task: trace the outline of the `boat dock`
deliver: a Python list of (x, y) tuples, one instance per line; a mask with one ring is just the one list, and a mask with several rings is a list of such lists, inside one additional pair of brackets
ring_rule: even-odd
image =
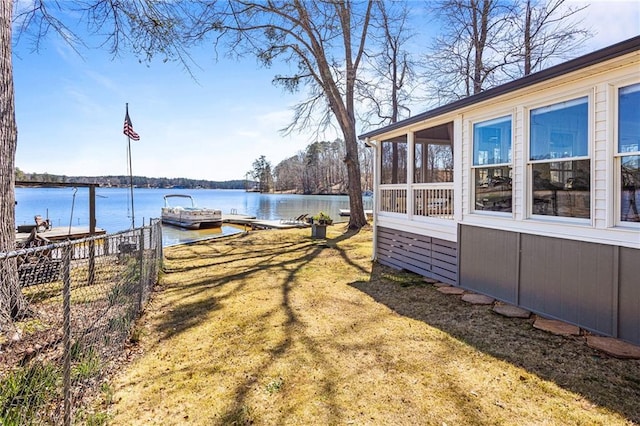
[[(342, 216), (350, 216), (350, 209), (339, 209), (339, 215)], [(365, 215), (370, 218), (371, 217), (373, 216), (373, 210), (364, 210)]]
[[(100, 228), (96, 228), (94, 233), (91, 233), (88, 226), (76, 226), (66, 227), (60, 226), (37, 232), (37, 236), (53, 242), (58, 242), (68, 240), (73, 240), (80, 239), (94, 235), (100, 235), (107, 234), (105, 230)], [(31, 234), (30, 232), (16, 232), (16, 243), (25, 243), (29, 238)]]
[(310, 227), (311, 225), (305, 222), (287, 219), (273, 220), (258, 219), (254, 216), (251, 216), (234, 213), (227, 214), (223, 213), (223, 223), (227, 223), (233, 225), (249, 226), (253, 229), (280, 229), (303, 228)]

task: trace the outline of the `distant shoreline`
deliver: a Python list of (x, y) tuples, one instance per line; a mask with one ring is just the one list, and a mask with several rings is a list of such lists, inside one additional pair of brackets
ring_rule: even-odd
[[(153, 178), (133, 176), (133, 187), (137, 189), (165, 189), (188, 190), (209, 189), (218, 190), (240, 190), (260, 193), (260, 191), (248, 189), (248, 187), (255, 186), (256, 182), (243, 180), (213, 181), (178, 178)], [(130, 180), (129, 176), (101, 176), (97, 177), (81, 176), (67, 176), (43, 174), (26, 174), (22, 173), (16, 175), (16, 186), (20, 187), (20, 182), (39, 183), (46, 187), (47, 183), (53, 186), (57, 184), (94, 184), (101, 188), (130, 188)], [(266, 192), (263, 194), (321, 195), (341, 195), (348, 196), (347, 192), (317, 192), (307, 193), (297, 190), (285, 190), (279, 191)]]

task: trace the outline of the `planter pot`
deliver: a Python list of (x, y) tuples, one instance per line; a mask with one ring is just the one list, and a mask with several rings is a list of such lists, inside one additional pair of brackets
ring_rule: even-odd
[(312, 235), (311, 233), (312, 238), (325, 239), (326, 237), (326, 225), (322, 224), (314, 223), (312, 225)]

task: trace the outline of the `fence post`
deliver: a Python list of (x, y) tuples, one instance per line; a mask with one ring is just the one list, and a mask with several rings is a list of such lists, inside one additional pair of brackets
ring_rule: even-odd
[[(95, 234), (96, 230), (95, 205), (95, 186), (91, 185), (89, 188), (89, 208), (90, 212), (89, 227), (89, 233), (92, 238)], [(95, 281), (95, 240), (91, 239), (89, 242), (89, 275), (88, 284), (93, 285)]]
[(159, 220), (155, 223), (156, 241), (156, 248), (157, 246), (156, 254), (156, 263), (159, 257), (159, 263), (157, 264), (156, 275), (154, 278), (157, 279), (159, 270), (162, 270), (164, 265), (164, 255), (163, 240), (162, 231), (161, 220)]
[(139, 237), (139, 251), (138, 255), (139, 265), (139, 286), (138, 309), (138, 316), (142, 311), (144, 291), (144, 273), (143, 275), (144, 269), (143, 261), (144, 257), (144, 228), (143, 226), (140, 230)]
[(67, 244), (64, 249), (63, 280), (63, 337), (64, 355), (63, 372), (64, 426), (71, 426), (71, 391), (70, 393), (71, 380), (70, 376), (71, 370), (71, 332), (70, 297), (71, 281), (70, 276), (71, 262), (72, 244)]
[(88, 244), (89, 244), (89, 254), (88, 275), (88, 285), (93, 285), (95, 282), (95, 240), (91, 239)]

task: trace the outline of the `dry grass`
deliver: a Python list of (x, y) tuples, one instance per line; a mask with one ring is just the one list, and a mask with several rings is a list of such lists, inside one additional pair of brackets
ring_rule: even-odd
[(608, 358), (586, 347), (582, 338), (558, 337), (533, 328), (528, 321), (503, 318), (492, 313), (487, 306), (470, 306), (455, 296), (442, 295), (415, 275), (391, 270), (371, 263), (371, 230), (349, 235), (339, 226), (330, 227), (326, 243), (309, 239), (310, 230), (261, 231), (230, 239), (168, 248), (165, 277), (143, 320), (142, 355), (119, 375), (113, 384), (112, 424), (280, 424), (465, 425), (469, 424), (586, 425), (627, 425), (640, 420), (640, 362)]

